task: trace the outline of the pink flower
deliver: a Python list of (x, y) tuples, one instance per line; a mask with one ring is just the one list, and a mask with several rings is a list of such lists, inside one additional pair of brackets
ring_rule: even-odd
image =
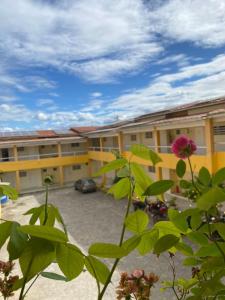
[(197, 149), (197, 147), (193, 140), (192, 140), (187, 137), (188, 136), (182, 135), (175, 140), (172, 145), (172, 152), (178, 157), (182, 159), (184, 159), (190, 157)]
[(138, 279), (142, 277), (143, 275), (144, 277), (144, 271), (142, 270), (137, 269), (132, 272), (132, 276)]

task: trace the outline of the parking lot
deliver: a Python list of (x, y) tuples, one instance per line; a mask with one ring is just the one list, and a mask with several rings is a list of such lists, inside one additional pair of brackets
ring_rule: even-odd
[[(95, 242), (105, 242), (118, 243), (124, 213), (127, 200), (117, 201), (110, 196), (100, 191), (88, 194), (83, 194), (71, 188), (64, 189), (52, 190), (49, 194), (49, 202), (58, 207), (64, 219), (73, 242), (87, 251), (90, 245)], [(90, 278), (86, 271), (81, 277), (70, 283), (64, 283), (47, 280), (38, 282), (36, 286), (27, 299), (35, 300), (38, 299), (67, 299), (96, 300), (95, 285), (95, 281)], [(120, 261), (118, 272), (114, 275), (113, 287), (117, 286), (119, 277), (119, 272), (124, 271), (131, 271), (136, 268), (143, 269), (147, 272), (153, 272), (159, 276), (161, 281), (169, 279), (168, 255), (164, 254), (158, 258), (154, 255), (150, 254), (144, 257), (140, 256), (138, 252), (136, 251)], [(11, 204), (3, 209), (4, 218), (24, 220), (24, 217), (18, 217), (30, 207), (44, 202), (44, 193), (40, 192), (33, 195), (20, 198), (16, 204)], [(158, 283), (153, 291), (152, 300), (174, 299), (171, 293), (164, 293), (160, 292), (160, 287)], [(107, 300), (116, 299), (114, 292), (114, 288), (111, 288), (105, 298)], [(188, 271), (181, 267), (178, 257), (176, 262), (180, 276), (184, 272)], [(42, 297), (37, 297), (37, 292), (41, 285), (41, 289), (38, 292), (42, 293)], [(107, 260), (108, 266), (112, 265), (113, 260)]]

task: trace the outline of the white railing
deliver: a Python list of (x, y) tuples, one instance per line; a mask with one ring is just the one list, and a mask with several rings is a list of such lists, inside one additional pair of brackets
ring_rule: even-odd
[[(48, 158), (54, 158), (59, 157), (59, 154), (54, 152), (55, 153), (38, 154), (23, 155), (19, 155), (18, 157), (18, 161), (29, 160), (38, 160)], [(62, 157), (67, 156), (76, 156), (80, 155), (87, 154), (87, 151), (85, 150), (82, 151), (64, 152), (61, 153)], [(0, 158), (0, 162), (2, 162), (15, 161), (15, 157), (9, 157), (5, 158)]]
[(99, 147), (89, 147), (89, 151), (99, 151), (108, 152), (119, 151), (119, 148), (117, 147), (101, 147), (103, 148)]
[[(148, 148), (154, 151), (158, 151), (156, 150), (158, 149), (160, 153), (172, 153), (171, 146), (172, 145), (163, 145), (156, 147), (158, 146), (150, 145), (146, 145)], [(207, 151), (207, 147), (205, 146), (197, 146), (197, 150), (196, 150), (195, 154), (200, 155), (205, 155)], [(125, 145), (125, 149), (126, 151), (130, 151), (130, 149), (132, 145)], [(224, 152), (225, 150), (225, 143), (224, 145)]]

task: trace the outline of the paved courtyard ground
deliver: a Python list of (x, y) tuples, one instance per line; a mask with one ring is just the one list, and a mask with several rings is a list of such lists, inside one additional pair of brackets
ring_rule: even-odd
[[(82, 194), (70, 188), (50, 191), (49, 197), (49, 201), (58, 207), (66, 223), (72, 241), (86, 251), (93, 242), (105, 242), (118, 243), (120, 233), (126, 204), (126, 201), (116, 201), (110, 196), (100, 191), (90, 194)], [(96, 289), (95, 282), (87, 272), (85, 272), (72, 282), (66, 283), (44, 279), (38, 280), (33, 289), (26, 299), (29, 300), (59, 300), (63, 299), (70, 300), (96, 300)], [(153, 272), (159, 276), (161, 281), (169, 279), (169, 275), (168, 254), (161, 255), (159, 259), (154, 255), (150, 254), (143, 257), (136, 251), (120, 261), (118, 271), (113, 278), (113, 282), (109, 290), (104, 299), (109, 300), (116, 300), (114, 289), (118, 283), (120, 271), (131, 271), (136, 268), (144, 269), (147, 272)], [(3, 209), (3, 217), (7, 219), (15, 219), (23, 224), (26, 220), (26, 216), (21, 215), (32, 206), (36, 206), (44, 202), (44, 195), (41, 191), (30, 196), (21, 197), (18, 201), (13, 204), (11, 203)], [(152, 300), (171, 300), (175, 299), (171, 292), (163, 293), (160, 290), (160, 284), (156, 284), (152, 294)], [(179, 275), (190, 273), (182, 266), (178, 256), (176, 263)], [(1, 250), (0, 259), (7, 254)], [(113, 260), (107, 260), (108, 265), (112, 266)], [(56, 266), (52, 265), (50, 269), (56, 271)]]

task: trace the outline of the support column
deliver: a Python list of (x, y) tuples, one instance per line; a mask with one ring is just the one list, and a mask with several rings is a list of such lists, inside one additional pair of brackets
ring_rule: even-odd
[(214, 142), (213, 125), (213, 120), (211, 119), (206, 119), (205, 122), (205, 134), (206, 148), (207, 146), (206, 151), (207, 161), (209, 172), (212, 173), (215, 171), (214, 160)]
[[(16, 170), (16, 189), (19, 194), (20, 191), (20, 187), (21, 189), (20, 183), (20, 179), (19, 170)], [(16, 145), (14, 145), (13, 148), (13, 153), (14, 161), (18, 161), (18, 154)]]
[[(90, 159), (88, 159), (88, 172), (87, 170), (88, 177), (92, 177), (92, 160)], [(90, 140), (91, 139), (87, 138), (87, 147), (89, 152), (89, 149), (91, 146)], [(89, 155), (88, 156), (89, 158)]]
[(119, 132), (118, 135), (118, 146), (120, 155), (122, 156), (124, 151), (124, 143), (123, 136), (122, 132)]
[[(64, 177), (63, 170), (63, 166), (59, 166), (59, 176), (60, 186), (63, 186), (64, 184)], [(62, 157), (62, 154), (61, 143), (58, 143), (57, 146), (58, 153), (58, 157)]]
[(143, 144), (143, 137), (141, 131), (139, 134), (138, 132), (139, 138), (139, 143), (142, 144)]
[[(155, 127), (153, 132), (154, 136), (154, 140), (155, 148), (155, 152), (160, 153), (160, 131), (158, 131)], [(157, 180), (162, 180), (162, 168), (157, 166), (155, 167), (156, 179)]]
[[(103, 152), (104, 144), (103, 138), (101, 136), (100, 138), (100, 151)], [(107, 180), (106, 174), (103, 174), (102, 178), (102, 182), (101, 186), (104, 187), (106, 183), (106, 178)], [(104, 161), (102, 160), (99, 162), (101, 163), (101, 167), (104, 166)]]

